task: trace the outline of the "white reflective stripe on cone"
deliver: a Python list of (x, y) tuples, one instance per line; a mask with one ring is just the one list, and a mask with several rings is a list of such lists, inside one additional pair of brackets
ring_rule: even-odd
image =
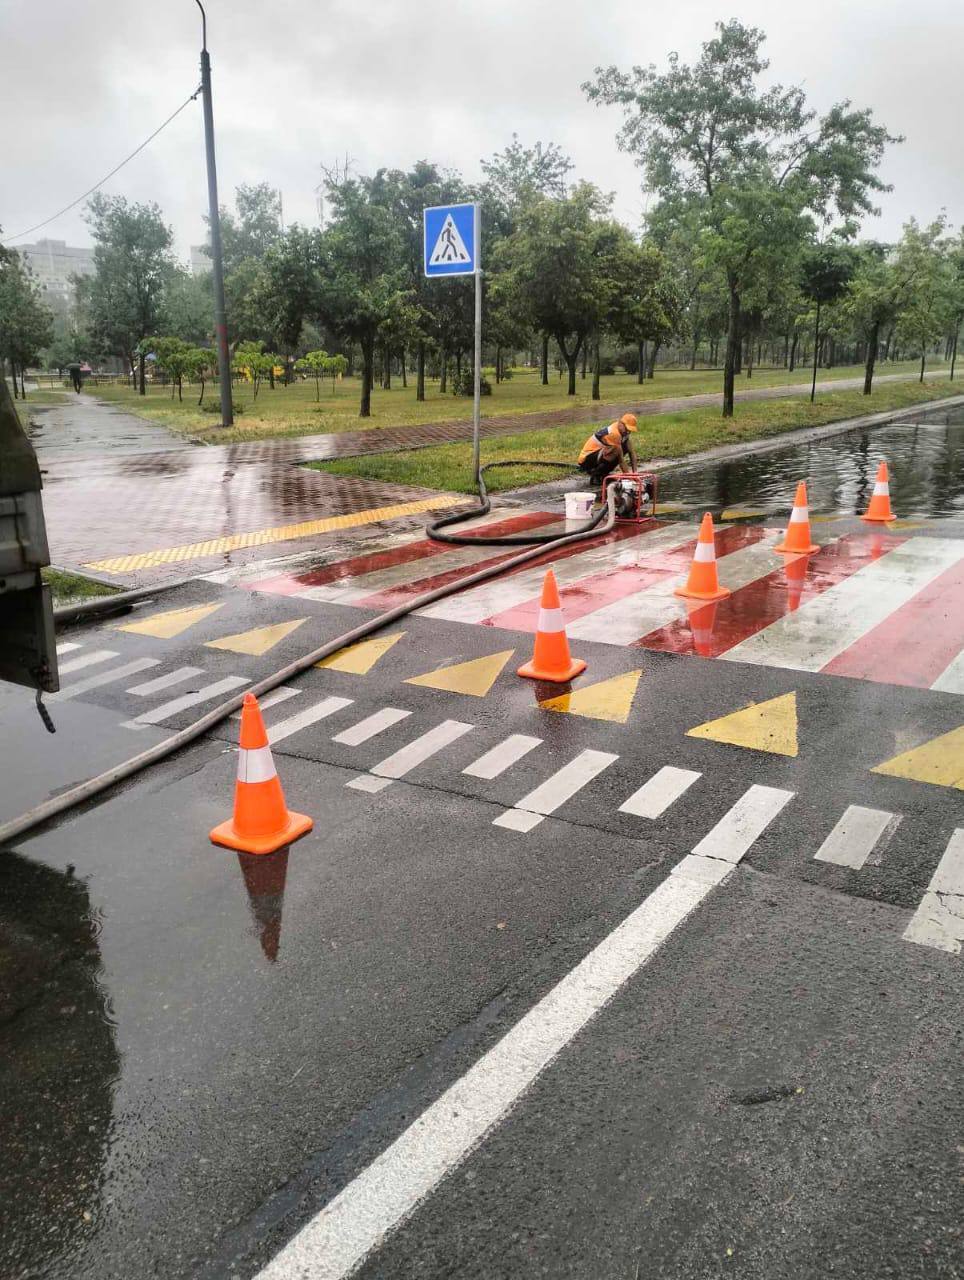
[(716, 558), (715, 555), (715, 546), (714, 542), (702, 542), (700, 540), (697, 544), (694, 557), (695, 562), (701, 563), (714, 562)]
[(889, 481), (876, 481), (874, 487), (873, 496), (889, 496)]
[(538, 630), (542, 632), (555, 633), (564, 631), (564, 620), (562, 610), (558, 608), (550, 609), (540, 607), (538, 623)]
[(237, 778), (239, 782), (252, 783), (264, 782), (270, 780), (277, 775), (269, 745), (255, 749), (240, 749), (239, 753)]
[(790, 519), (790, 523), (801, 523), (808, 522), (808, 506), (794, 506), (791, 513)]

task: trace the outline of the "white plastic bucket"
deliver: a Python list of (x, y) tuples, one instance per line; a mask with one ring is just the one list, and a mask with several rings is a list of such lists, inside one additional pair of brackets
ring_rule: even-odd
[(565, 494), (565, 517), (567, 521), (588, 520), (591, 514), (594, 500), (593, 494), (584, 492), (571, 492)]

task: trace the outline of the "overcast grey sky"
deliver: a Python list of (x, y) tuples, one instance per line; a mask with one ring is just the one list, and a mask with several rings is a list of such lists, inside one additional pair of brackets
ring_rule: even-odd
[[(850, 0), (776, 0), (682, 0), (659, 5), (617, 0), (207, 0), (221, 199), (229, 203), (236, 183), (266, 180), (282, 190), (286, 222), (314, 223), (319, 164), (349, 155), (358, 173), (425, 159), (460, 169), (470, 180), (479, 176), (479, 159), (505, 146), (514, 130), (525, 143), (554, 140), (575, 160), (575, 173), (616, 194), (616, 215), (636, 227), (646, 203), (632, 159), (616, 150), (617, 110), (589, 105), (579, 87), (598, 64), (664, 63), (669, 50), (693, 59), (718, 18), (736, 17), (766, 30), (771, 79), (802, 84), (818, 110), (848, 96), (908, 141), (890, 151), (882, 174), (896, 189), (882, 198), (882, 217), (865, 225), (865, 234), (891, 238), (910, 214), (927, 221), (945, 206), (952, 224), (964, 222), (964, 165), (960, 146), (964, 116), (964, 3), (960, 0)], [(47, 217), (90, 186), (147, 136), (197, 86), (200, 18), (193, 0), (0, 0), (0, 118), (4, 119), (0, 217), (5, 239)], [(201, 113), (198, 101), (104, 188), (110, 193), (158, 201), (174, 229), (180, 254), (202, 239), (206, 200)], [(86, 244), (90, 242), (79, 208), (37, 234)]]

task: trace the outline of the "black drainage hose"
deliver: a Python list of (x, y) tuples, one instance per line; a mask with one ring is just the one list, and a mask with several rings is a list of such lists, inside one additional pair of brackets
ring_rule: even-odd
[[(559, 534), (525, 534), (506, 536), (494, 536), (442, 533), (443, 529), (489, 513), (491, 505), (484, 479), (484, 473), (491, 469), (522, 466), (560, 469), (572, 473), (575, 469), (572, 463), (537, 460), (508, 460), (489, 463), (481, 468), (479, 478), (479, 504), (476, 508), (444, 517), (428, 525), (426, 529), (427, 536), (435, 541), (453, 545), (509, 545), (548, 546), (559, 541)], [(574, 537), (590, 533), (601, 525), (607, 516), (607, 506), (603, 505), (595, 516), (572, 532)]]

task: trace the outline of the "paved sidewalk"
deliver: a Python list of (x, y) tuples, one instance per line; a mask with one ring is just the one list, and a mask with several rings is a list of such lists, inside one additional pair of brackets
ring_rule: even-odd
[[(426, 489), (329, 475), (297, 466), (301, 462), (465, 441), (471, 437), (471, 423), (464, 420), (216, 446), (197, 446), (165, 429), (85, 395), (56, 406), (35, 409), (33, 437), (45, 476), (45, 511), (53, 561), (62, 566), (87, 566), (131, 584), (184, 572), (184, 562), (203, 571), (246, 563), (264, 556), (266, 544), (278, 555), (306, 549), (306, 540), (346, 528), (423, 519), (426, 511), (448, 507), (463, 500)], [(544, 413), (484, 418), (481, 434), (491, 437), (572, 424), (606, 421), (629, 408), (644, 416), (721, 403), (719, 394), (574, 407)], [(779, 399), (808, 393), (806, 385), (743, 391), (738, 399)], [(820, 390), (853, 389), (860, 381), (851, 379), (819, 384)]]

